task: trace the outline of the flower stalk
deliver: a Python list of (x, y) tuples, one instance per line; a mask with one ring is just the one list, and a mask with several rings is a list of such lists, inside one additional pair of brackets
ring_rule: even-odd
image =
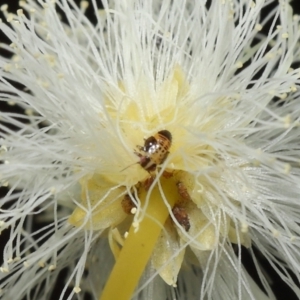
[[(170, 213), (164, 199), (162, 197), (158, 187), (157, 186), (152, 190), (147, 207), (145, 209), (145, 215), (138, 224), (133, 223), (125, 240), (123, 247), (102, 293), (100, 300), (109, 300), (113, 299), (126, 300), (130, 299), (151, 256), (156, 243), (164, 224)], [(168, 206), (171, 207), (175, 204), (174, 189), (167, 179), (162, 178), (161, 183), (163, 185), (165, 198), (168, 199)], [(142, 203), (145, 203), (146, 192), (140, 195)], [(129, 271), (130, 276), (127, 275)]]

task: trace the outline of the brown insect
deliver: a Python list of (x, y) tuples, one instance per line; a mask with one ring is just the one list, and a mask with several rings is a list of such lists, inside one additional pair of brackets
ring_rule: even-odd
[(151, 136), (144, 141), (144, 146), (137, 146), (139, 152), (136, 151), (134, 152), (140, 159), (139, 163), (146, 171), (151, 172), (155, 171), (156, 167), (164, 162), (169, 153), (168, 149), (169, 150), (171, 146), (172, 141), (172, 137), (171, 133), (167, 130), (162, 130)]
[(180, 225), (188, 232), (190, 228), (190, 224), (188, 215), (185, 209), (185, 208), (175, 205), (172, 210), (174, 216)]
[(121, 204), (122, 206), (123, 211), (127, 214), (132, 214), (133, 209), (137, 207), (136, 206), (132, 199), (131, 198), (127, 193), (122, 200)]
[(187, 201), (191, 200), (191, 198), (187, 190), (187, 189), (184, 184), (180, 181), (179, 180), (176, 184), (178, 191), (178, 192), (181, 197), (182, 198)]

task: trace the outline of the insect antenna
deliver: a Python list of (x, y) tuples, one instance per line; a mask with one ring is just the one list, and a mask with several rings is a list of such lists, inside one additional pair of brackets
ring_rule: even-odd
[(134, 162), (136, 163), (133, 163), (127, 166), (120, 171), (121, 172), (136, 164), (140, 163), (138, 162)]

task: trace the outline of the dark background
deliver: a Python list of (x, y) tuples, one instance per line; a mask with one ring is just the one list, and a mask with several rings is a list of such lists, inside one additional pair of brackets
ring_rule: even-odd
[[(256, 252), (258, 259), (273, 282), (272, 286), (275, 294), (278, 300), (297, 300), (298, 298), (286, 285), (280, 278), (277, 273), (273, 270), (267, 262), (260, 254), (257, 250)], [(257, 276), (254, 265), (250, 256), (245, 249), (243, 253), (244, 260), (243, 258), (244, 263), (248, 270), (251, 275), (255, 277)], [(64, 286), (63, 281), (64, 274), (62, 274), (60, 278), (61, 284), (58, 283), (53, 293), (52, 299), (58, 299), (61, 291)], [(9, 3), (9, 11), (15, 11), (19, 8), (18, 5), (18, 0), (0, 0), (0, 6), (5, 3)], [(17, 112), (22, 113), (22, 110), (15, 107), (8, 106), (0, 102), (0, 107), (1, 111), (13, 111)], [(0, 253), (2, 253), (3, 248), (5, 243), (8, 237), (8, 231), (4, 231), (1, 235), (0, 244)], [(300, 0), (295, 0), (291, 2), (294, 9), (295, 13), (300, 14)], [(9, 42), (0, 31), (0, 42), (8, 43)], [(87, 14), (93, 21), (93, 13), (92, 9), (88, 9)], [(3, 196), (5, 192), (7, 192), (6, 188), (0, 187), (0, 196)], [(7, 55), (7, 54), (0, 49), (0, 54), (3, 55)], [(270, 7), (265, 9), (264, 13), (267, 14)], [(0, 263), (2, 260), (1, 254), (0, 255)], [(211, 0), (214, 1), (220, 1), (218, 0)], [(2, 20), (3, 18), (2, 14), (1, 16)], [(116, 298), (111, 300), (117, 300)], [(162, 299), (156, 299), (159, 300), (164, 300)], [(124, 1), (126, 0), (119, 0)]]

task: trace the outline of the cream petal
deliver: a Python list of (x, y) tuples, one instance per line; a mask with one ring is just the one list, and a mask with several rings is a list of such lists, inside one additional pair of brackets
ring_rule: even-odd
[(189, 218), (190, 228), (188, 232), (185, 232), (183, 228), (178, 228), (178, 232), (183, 241), (200, 250), (209, 250), (213, 249), (216, 245), (218, 241), (218, 237), (216, 234), (216, 228), (212, 224), (205, 216), (197, 207), (193, 202), (186, 207), (186, 212)]
[(122, 222), (126, 218), (127, 214), (123, 211), (121, 203), (125, 193), (125, 187), (120, 187), (116, 188), (103, 178), (98, 176), (94, 176), (86, 182), (82, 184), (82, 193), (81, 195), (82, 201), (80, 206), (76, 207), (69, 219), (69, 223), (77, 227), (83, 226), (85, 229), (98, 230), (107, 228), (111, 226), (115, 226)]
[(152, 263), (154, 267), (159, 273), (159, 274), (166, 283), (173, 286), (176, 286), (177, 277), (184, 257), (185, 249), (179, 250), (184, 245), (180, 240), (176, 230), (173, 224), (169, 218), (166, 223), (158, 239), (152, 255)]
[(231, 224), (229, 229), (228, 236), (229, 239), (231, 243), (238, 244), (240, 243), (241, 244), (247, 248), (251, 247), (251, 239), (248, 233), (247, 232), (243, 232), (235, 227), (234, 224)]

